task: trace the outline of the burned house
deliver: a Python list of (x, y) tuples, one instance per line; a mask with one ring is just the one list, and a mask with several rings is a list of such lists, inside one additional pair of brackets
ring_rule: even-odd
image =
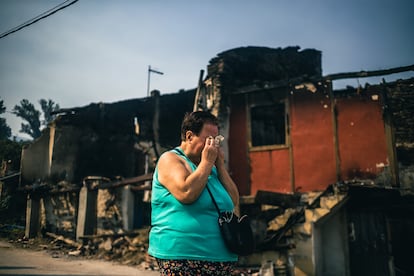
[[(84, 198), (85, 202), (77, 202), (82, 186), (96, 192), (91, 197), (96, 204), (97, 191), (110, 191), (106, 198), (113, 203), (103, 207), (98, 217), (111, 217), (113, 221), (101, 222), (100, 231), (119, 229), (132, 229), (148, 223), (148, 215), (137, 215), (136, 219), (127, 219), (126, 212), (132, 213), (128, 209), (130, 202), (125, 202), (123, 214), (120, 205), (122, 190), (128, 183), (143, 184), (152, 178), (148, 174), (153, 170), (157, 156), (166, 149), (178, 143), (180, 139), (180, 122), (185, 113), (192, 110), (195, 89), (178, 94), (161, 96), (154, 90), (153, 97), (130, 100), (109, 104), (99, 103), (77, 108), (60, 110), (58, 118), (44, 131), (42, 136), (28, 147), (23, 149), (22, 158), (21, 188), (29, 192), (27, 216), (33, 218), (27, 221), (26, 236), (35, 236), (38, 231), (39, 204), (43, 204), (46, 211), (43, 223), (49, 231), (69, 235), (75, 235), (77, 222), (79, 204), (88, 204), (89, 194)], [(81, 235), (96, 233), (96, 219), (82, 231)], [(142, 213), (142, 208), (136, 205), (137, 211)], [(101, 184), (110, 189), (99, 189)], [(168, 112), (154, 112), (154, 110), (164, 110)], [(141, 194), (146, 188), (136, 192)], [(65, 209), (62, 215), (61, 209)]]
[[(42, 137), (23, 151), (21, 188), (29, 191), (27, 235), (37, 232), (39, 203), (46, 211), (42, 217), (45, 227), (50, 231), (81, 237), (111, 230), (131, 230), (148, 223), (148, 204), (142, 204), (156, 159), (163, 152), (179, 143), (179, 125), (185, 112), (200, 109), (208, 110), (219, 117), (221, 134), (227, 138), (224, 147), (230, 172), (242, 196), (240, 208), (251, 216), (257, 239), (257, 253), (240, 260), (242, 265), (270, 265), (281, 274), (310, 275), (365, 275), (369, 272), (379, 275), (403, 275), (414, 271), (405, 254), (414, 244), (409, 234), (413, 230), (414, 122), (414, 79), (401, 80), (338, 90), (333, 90), (332, 81), (345, 78), (358, 78), (413, 70), (413, 66), (397, 68), (376, 72), (358, 72), (322, 76), (321, 51), (296, 47), (274, 49), (263, 47), (243, 47), (222, 52), (209, 61), (206, 77), (201, 70), (198, 89), (163, 95), (156, 92), (150, 97), (108, 104), (92, 104), (88, 106), (60, 111), (60, 117), (44, 132)], [(100, 206), (99, 196), (104, 197), (106, 192), (106, 203)], [(93, 219), (86, 219), (90, 214), (91, 207)], [(57, 195), (64, 199), (56, 200)]]
[[(390, 271), (410, 271), (410, 266), (403, 254), (410, 249), (405, 244), (412, 239), (401, 233), (402, 229), (412, 229), (413, 149), (413, 79), (334, 91), (332, 87), (332, 81), (339, 78), (356, 77), (395, 72), (399, 69), (368, 73), (362, 72), (322, 76), (320, 51), (312, 50), (298, 51), (297, 47), (280, 50), (247, 47), (230, 50), (220, 54), (210, 62), (205, 87), (206, 101), (202, 97), (200, 103), (212, 104), (210, 108), (218, 110), (227, 131), (229, 158), (229, 168), (247, 202), (251, 199), (254, 204), (286, 205), (299, 196), (310, 192), (331, 190), (332, 197), (337, 197), (340, 189), (349, 189), (346, 197), (332, 201), (340, 203), (334, 210), (331, 197), (320, 197), (318, 208), (306, 208), (305, 213), (306, 222), (296, 231), (312, 237), (294, 241), (296, 249), (295, 263), (305, 274), (328, 275), (366, 275), (368, 271), (376, 271), (375, 275), (389, 275)], [(356, 236), (348, 240), (348, 226)], [(291, 194), (290, 201), (279, 194)], [(412, 66), (400, 70), (414, 70)], [(302, 204), (298, 203), (290, 206), (296, 208)], [(304, 211), (299, 208), (298, 215)], [(383, 196), (377, 198), (377, 192)]]

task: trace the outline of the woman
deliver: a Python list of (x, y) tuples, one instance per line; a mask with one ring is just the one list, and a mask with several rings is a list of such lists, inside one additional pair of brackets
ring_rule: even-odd
[(206, 188), (207, 184), (221, 211), (233, 211), (239, 202), (239, 195), (237, 187), (226, 170), (224, 160), (224, 153), (214, 138), (219, 136), (218, 121), (215, 116), (207, 112), (198, 111), (185, 115), (181, 128), (181, 142), (180, 146), (163, 154), (160, 158), (154, 173), (152, 191), (152, 225), (149, 240), (149, 254), (156, 258), (160, 268), (161, 275), (230, 275), (238, 256), (227, 249), (222, 239), (217, 220), (218, 215), (212, 200)]

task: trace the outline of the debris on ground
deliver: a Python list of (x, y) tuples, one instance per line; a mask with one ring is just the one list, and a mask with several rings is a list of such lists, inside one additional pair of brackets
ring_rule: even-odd
[(38, 251), (42, 250), (48, 252), (53, 258), (82, 258), (97, 259), (117, 262), (124, 265), (135, 266), (141, 269), (152, 270), (158, 270), (155, 259), (147, 254), (148, 242), (148, 229), (146, 228), (135, 231), (126, 235), (113, 235), (90, 237), (79, 242), (63, 236), (47, 232), (37, 238), (30, 239), (24, 238), (24, 227), (20, 226), (4, 225), (0, 225), (0, 238), (10, 243), (16, 247), (21, 248)]

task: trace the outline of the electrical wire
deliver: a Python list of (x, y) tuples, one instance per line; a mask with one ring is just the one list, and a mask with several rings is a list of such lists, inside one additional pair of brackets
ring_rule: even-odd
[(40, 19), (40, 17), (44, 16), (49, 13), (63, 5), (67, 2), (71, 1), (70, 0), (66, 0), (66, 1), (50, 9), (35, 17), (29, 20), (14, 28), (11, 30), (17, 29), (21, 29), (19, 28), (25, 25), (31, 23), (29, 22), (34, 22), (35, 20)]
[(66, 0), (66, 1), (52, 8), (33, 18), (5, 32), (1, 34), (0, 35), (0, 39), (6, 37), (6, 36), (16, 32), (37, 22), (61, 10), (69, 6), (70, 6), (79, 1), (80, 0), (75, 0), (67, 4), (65, 4), (71, 0)]

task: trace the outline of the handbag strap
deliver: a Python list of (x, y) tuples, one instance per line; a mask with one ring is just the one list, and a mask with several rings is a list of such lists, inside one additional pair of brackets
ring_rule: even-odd
[[(206, 188), (210, 196), (217, 211), (220, 217), (220, 210), (210, 190), (207, 184), (206, 183)], [(178, 148), (178, 147), (173, 150), (178, 153), (178, 154), (184, 156), (182, 157), (186, 157), (185, 155), (180, 148)]]
[(210, 196), (217, 211), (220, 217), (220, 211), (216, 202), (207, 184), (206, 187), (206, 188)]

